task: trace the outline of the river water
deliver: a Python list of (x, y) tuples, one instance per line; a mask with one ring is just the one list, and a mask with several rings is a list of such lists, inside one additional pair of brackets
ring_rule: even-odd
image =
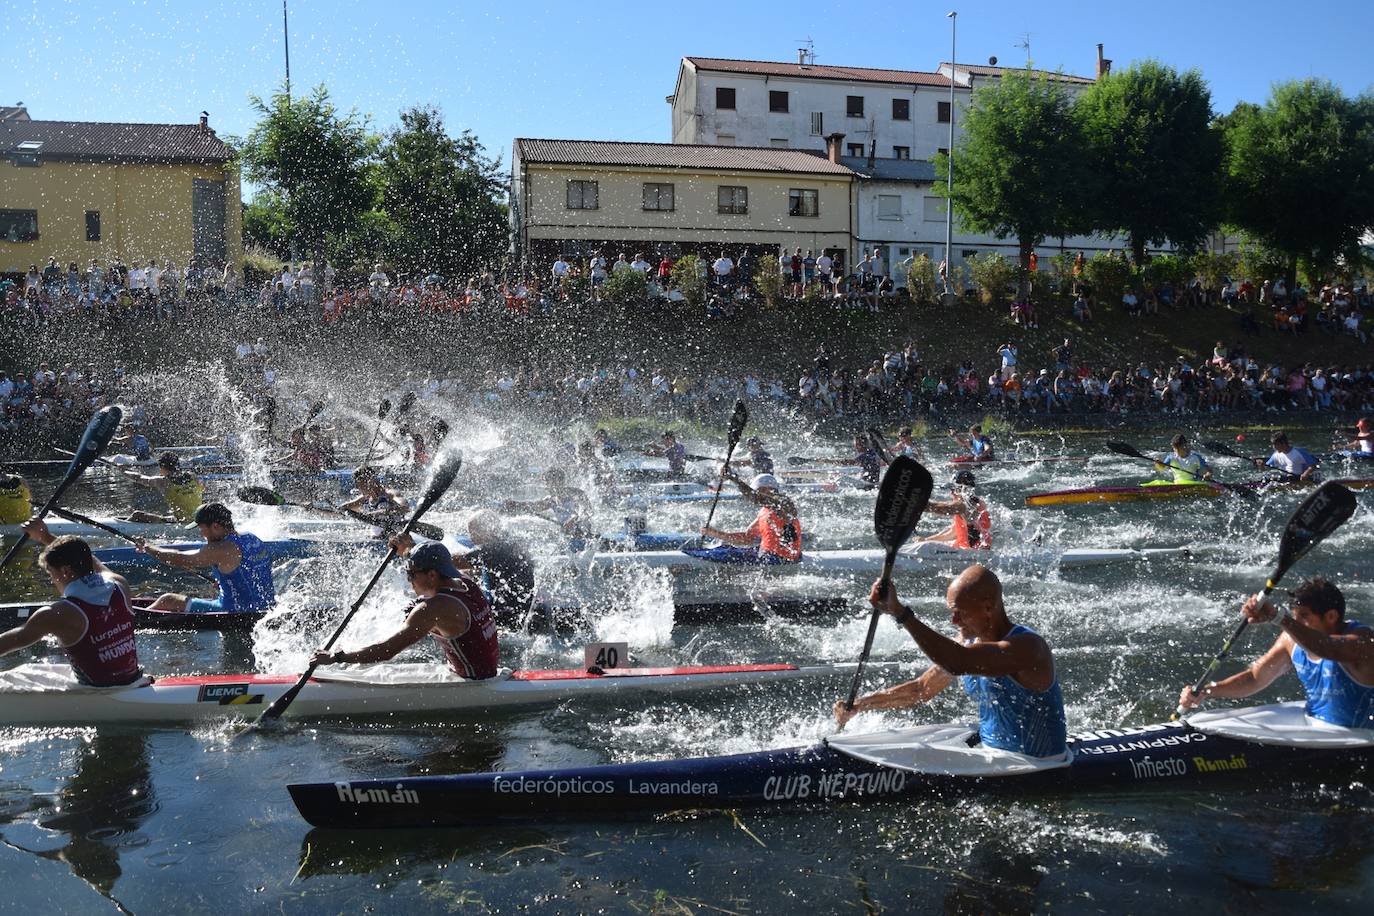
[[(1150, 787), (1071, 797), (973, 797), (695, 814), (656, 819), (435, 831), (353, 832), (313, 830), (298, 816), (284, 788), (288, 782), (589, 764), (745, 751), (809, 743), (834, 731), (829, 709), (848, 684), (830, 680), (672, 700), (589, 703), (490, 717), (309, 723), (235, 739), (239, 727), (217, 722), (192, 728), (0, 728), (0, 912), (672, 912), (676, 913), (1156, 911), (1165, 906), (1202, 912), (1359, 911), (1374, 897), (1374, 799), (1364, 774), (1324, 786), (1293, 776), (1222, 789)], [(1009, 615), (1041, 632), (1054, 648), (1072, 731), (1162, 721), (1237, 620), (1239, 597), (1262, 584), (1296, 493), (1271, 494), (1260, 505), (1229, 499), (1033, 510), (1022, 504), (1028, 492), (1140, 480), (1149, 470), (1103, 451), (1101, 435), (1027, 438), (1028, 447), (1095, 456), (1092, 461), (980, 469), (980, 487), (995, 511), (998, 541), (1009, 548), (1191, 545), (1192, 561), (1080, 571), (1030, 571), (1003, 576)], [(857, 658), (866, 627), (865, 582), (811, 578), (794, 587), (851, 600), (848, 611), (829, 611), (814, 621), (770, 620), (743, 626), (674, 627), (670, 586), (662, 576), (631, 572), (607, 584), (586, 631), (571, 638), (503, 633), (503, 663), (512, 667), (578, 665), (587, 639), (622, 639), (646, 662), (844, 662)], [(376, 552), (341, 546), (282, 572), (287, 608), (250, 635), (140, 634), (140, 656), (151, 674), (295, 670), (337, 619), (303, 607), (314, 599), (351, 600), (376, 564)], [(1303, 560), (1291, 577), (1324, 573), (1343, 585), (1354, 619), (1366, 618), (1373, 598), (1369, 498), (1355, 518)], [(821, 546), (871, 546), (871, 495), (803, 500), (805, 526)], [(405, 585), (393, 570), (339, 643), (351, 648), (398, 625)], [(924, 668), (912, 643), (885, 620), (872, 657), (902, 664), (870, 673), (868, 688), (905, 679)], [(860, 717), (848, 730), (972, 718), (970, 703), (951, 689), (925, 709)], [(925, 619), (950, 632), (942, 598), (949, 574), (901, 577), (898, 591)], [(128, 505), (129, 492), (94, 472), (74, 493), (72, 506), (115, 511)], [(427, 520), (452, 525), (461, 506), (502, 485), (498, 478), (461, 481)], [(0, 579), (3, 600), (42, 597), (45, 589), (28, 562)], [(698, 526), (706, 508), (690, 505), (653, 511), (652, 529)], [(840, 446), (775, 427), (776, 454)], [(1238, 662), (1267, 649), (1273, 631), (1253, 627), (1235, 651)], [(1259, 700), (1296, 699), (1301, 690), (1290, 674)], [(1134, 434), (1142, 449), (1164, 445), (1171, 429)], [(742, 525), (748, 512), (722, 503), (721, 522)], [(551, 536), (532, 522), (521, 527), (547, 551)], [(140, 590), (187, 582), (141, 579)], [(1245, 470), (1231, 462), (1220, 469), (1241, 480)], [(952, 469), (931, 465), (942, 484)], [(623, 513), (607, 507), (607, 527)]]

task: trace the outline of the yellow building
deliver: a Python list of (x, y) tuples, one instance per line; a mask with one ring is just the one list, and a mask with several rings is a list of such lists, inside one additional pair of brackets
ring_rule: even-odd
[(193, 256), (202, 267), (220, 269), (226, 261), (239, 270), (242, 259), (239, 171), (228, 147), (217, 137), (203, 114), (198, 124), (137, 124), (30, 120), (25, 108), (0, 108), (0, 273), (21, 273), (54, 257), (64, 268), (74, 260), (83, 270), (92, 257), (105, 265), (118, 258), (127, 264), (155, 259), (161, 264), (172, 262), (184, 269)]
[(531, 272), (543, 274), (558, 254), (579, 259), (598, 249), (609, 259), (641, 253), (655, 265), (661, 256), (701, 253), (713, 258), (722, 250), (735, 257), (746, 248), (759, 255), (800, 248), (848, 262), (852, 219), (850, 186), (855, 177), (851, 169), (820, 153), (803, 150), (625, 142), (531, 139), (516, 139), (512, 159), (511, 218), (515, 251)]

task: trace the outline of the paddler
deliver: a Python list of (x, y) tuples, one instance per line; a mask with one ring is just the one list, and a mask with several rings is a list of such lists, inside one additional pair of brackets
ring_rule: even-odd
[(881, 476), (884, 465), (883, 458), (867, 436), (857, 433), (853, 438), (854, 456), (850, 458), (820, 458), (808, 459), (809, 463), (817, 465), (837, 465), (842, 466), (855, 465), (859, 466), (859, 477), (867, 484), (876, 486)]
[(135, 471), (121, 470), (124, 477), (140, 485), (156, 490), (167, 503), (169, 514), (159, 514), (136, 510), (127, 515), (127, 521), (145, 523), (185, 523), (190, 521), (204, 498), (204, 488), (195, 475), (180, 470), (180, 460), (176, 453), (168, 451), (161, 454), (157, 462), (157, 474), (145, 475)]
[(0, 524), (21, 524), (33, 516), (31, 491), (23, 477), (14, 473), (0, 473)]
[(1183, 485), (1200, 483), (1212, 480), (1212, 473), (1203, 457), (1198, 453), (1191, 451), (1189, 442), (1186, 436), (1180, 433), (1175, 435), (1171, 441), (1171, 453), (1153, 465), (1157, 471), (1172, 471), (1173, 483)]
[(604, 428), (599, 428), (594, 431), (592, 440), (600, 458), (611, 458), (619, 455), (621, 451), (619, 444), (612, 439), (608, 431)]
[(163, 594), (150, 606), (154, 609), (191, 613), (221, 612), (230, 613), (262, 613), (273, 609), (276, 599), (271, 564), (264, 545), (258, 537), (250, 533), (237, 533), (231, 511), (222, 503), (215, 502), (202, 505), (194, 512), (194, 525), (207, 543), (199, 549), (184, 551), (147, 544), (142, 538), (136, 541), (140, 551), (174, 567), (185, 569), (209, 568), (219, 584), (219, 593), (215, 599), (196, 598), (174, 593)]
[(1268, 459), (1263, 461), (1255, 458), (1254, 462), (1257, 468), (1271, 467), (1288, 476), (1316, 482), (1319, 460), (1306, 449), (1292, 446), (1285, 431), (1275, 431), (1270, 438), (1274, 451)]
[(1374, 629), (1345, 617), (1346, 602), (1342, 591), (1333, 583), (1321, 577), (1307, 579), (1290, 592), (1291, 604), (1282, 614), (1260, 594), (1249, 597), (1242, 610), (1252, 624), (1275, 623), (1281, 632), (1269, 650), (1243, 671), (1222, 680), (1208, 683), (1199, 696), (1190, 685), (1182, 690), (1179, 703), (1190, 709), (1211, 698), (1239, 699), (1259, 693), (1288, 671), (1294, 671), (1306, 694), (1306, 712), (1309, 717), (1344, 727), (1374, 729)]
[(386, 530), (397, 530), (412, 510), (407, 501), (395, 492), (384, 487), (375, 468), (365, 465), (353, 471), (353, 484), (359, 495), (339, 506), (340, 510), (359, 513), (373, 520), (376, 525)]
[(747, 484), (731, 469), (727, 468), (723, 476), (736, 483), (745, 499), (760, 506), (755, 518), (746, 530), (738, 532), (728, 532), (709, 526), (701, 528), (702, 537), (714, 537), (724, 542), (725, 547), (715, 548), (713, 558), (769, 565), (798, 562), (801, 558), (802, 530), (797, 507), (791, 499), (779, 492), (779, 481), (771, 474), (758, 474)]
[(448, 551), (442, 544), (432, 542), (414, 548), (398, 537), (390, 543), (400, 555), (408, 557), (406, 576), (418, 599), (405, 608), (405, 624), (388, 638), (352, 651), (316, 651), (311, 661), (316, 667), (344, 663), (366, 664), (387, 661), (429, 636), (438, 643), (451, 670), (465, 679), (487, 679), (498, 675), (499, 645), (495, 618), (479, 586), (456, 568)]
[(949, 434), (959, 445), (968, 450), (968, 456), (963, 460), (984, 461), (996, 460), (992, 440), (984, 434), (980, 425), (975, 424), (968, 429), (968, 439), (958, 436), (954, 430), (949, 430)]
[(951, 497), (948, 501), (931, 500), (927, 506), (927, 512), (954, 517), (951, 524), (938, 533), (919, 539), (919, 542), (943, 543), (963, 549), (990, 549), (992, 545), (991, 532), (991, 518), (985, 502), (975, 493), (976, 480), (972, 471), (964, 469), (955, 474), (951, 488)]
[(1368, 418), (1361, 418), (1357, 421), (1355, 438), (1340, 444), (1339, 448), (1350, 451), (1362, 458), (1374, 458), (1374, 428)]
[(761, 439), (756, 436), (750, 436), (745, 443), (748, 456), (735, 462), (736, 466), (750, 467), (756, 474), (772, 474), (774, 470), (774, 463), (770, 453), (766, 449)]
[(546, 471), (544, 477), (549, 495), (541, 499), (529, 501), (507, 500), (501, 504), (502, 511), (527, 511), (541, 514), (558, 525), (567, 537), (584, 539), (590, 536), (591, 505), (586, 493), (577, 488), (568, 486), (563, 472), (555, 468)]
[(0, 656), (31, 646), (46, 637), (53, 637), (64, 651), (78, 681), (88, 687), (122, 687), (136, 682), (143, 676), (137, 658), (133, 606), (125, 579), (109, 571), (94, 555), (87, 541), (74, 536), (54, 537), (41, 519), (33, 519), (22, 527), (25, 533), (43, 548), (38, 560), (60, 596), (58, 600), (39, 609), (19, 626), (0, 634)]
[(150, 458), (152, 454), (151, 444), (147, 437), (141, 432), (135, 432), (125, 436), (117, 436), (112, 438), (110, 442), (127, 446), (135, 460), (142, 462)]
[(1041, 636), (1023, 625), (1013, 624), (1006, 615), (1001, 584), (996, 575), (984, 566), (972, 564), (949, 585), (945, 599), (961, 641), (949, 639), (921, 621), (912, 610), (901, 603), (893, 586), (880, 596), (881, 581), (874, 584), (868, 600), (877, 608), (892, 615), (934, 664), (915, 680), (859, 697), (850, 711), (843, 700), (835, 704), (835, 716), (842, 726), (858, 711), (908, 708), (930, 701), (959, 677), (965, 692), (978, 702), (979, 739), (984, 746), (1041, 758), (1066, 754), (1066, 726), (1062, 696), (1050, 647)]
[(904, 456), (921, 460), (923, 456), (919, 446), (914, 440), (913, 428), (909, 426), (899, 428), (897, 441), (892, 449), (892, 457)]
[[(480, 509), (472, 512), (466, 525), (473, 547), (459, 550), (451, 555), (454, 567), (479, 582), (498, 623), (511, 626), (521, 626), (533, 603), (535, 590), (535, 567), (528, 550), (507, 532), (498, 515), (490, 509)], [(397, 538), (399, 543), (409, 550), (414, 541), (408, 535)]]
[(645, 455), (655, 457), (663, 457), (667, 459), (670, 473), (675, 476), (682, 476), (686, 474), (686, 448), (678, 442), (672, 430), (664, 430), (661, 436), (660, 443), (656, 445), (651, 443), (644, 446), (641, 450)]

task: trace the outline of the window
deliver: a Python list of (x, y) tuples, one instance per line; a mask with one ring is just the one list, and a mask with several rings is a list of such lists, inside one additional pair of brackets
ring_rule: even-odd
[(735, 136), (730, 134), (717, 134), (717, 145), (733, 146), (736, 142)]
[(851, 157), (863, 157), (865, 154), (864, 145), (861, 143), (849, 143), (847, 146), (847, 155)]
[(818, 198), (818, 191), (813, 189), (789, 189), (789, 216), (815, 217), (819, 215)]
[(769, 95), (769, 110), (772, 112), (785, 113), (789, 112), (789, 93), (785, 91), (770, 90)]
[(938, 197), (925, 197), (923, 201), (923, 220), (933, 222), (944, 222), (946, 213), (945, 199)]
[(598, 209), (598, 182), (594, 180), (568, 180), (567, 185), (567, 209)]
[(717, 110), (734, 110), (736, 107), (736, 92), (735, 88), (720, 87), (716, 87), (716, 106)]
[(960, 254), (960, 258), (965, 261), (979, 254), (978, 249), (963, 249)]
[(911, 151), (909, 146), (893, 146), (893, 152), (894, 158), (901, 160), (909, 160), (911, 157)]
[(861, 96), (847, 96), (847, 116), (852, 117), (864, 117), (864, 98)]
[(879, 219), (901, 220), (902, 216), (901, 209), (901, 195), (877, 195), (877, 215)]
[(910, 99), (892, 99), (892, 119), (904, 121), (910, 120)]
[(0, 239), (10, 242), (20, 242), (36, 240), (39, 236), (36, 210), (21, 210), (8, 209), (0, 211)]
[(670, 183), (644, 183), (642, 191), (642, 209), (646, 211), (674, 211), (674, 185)]
[(730, 214), (743, 215), (748, 213), (748, 188), (741, 186), (719, 186), (718, 191), (718, 214)]
[(85, 213), (86, 241), (100, 241), (101, 237), (100, 212), (88, 210)]
[(784, 149), (789, 148), (789, 142), (787, 138), (772, 138), (770, 141), (770, 147)]
[(940, 123), (949, 123), (951, 119), (951, 109), (949, 101), (939, 101), (937, 104), (937, 121)]
[(948, 148), (942, 147), (937, 147), (937, 153), (947, 155), (949, 151)]
[(810, 132), (812, 136), (822, 136), (824, 131), (823, 122), (823, 112), (812, 112), (810, 115)]

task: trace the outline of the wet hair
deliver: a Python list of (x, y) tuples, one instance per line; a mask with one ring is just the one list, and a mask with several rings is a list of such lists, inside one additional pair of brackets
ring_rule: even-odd
[(82, 577), (95, 573), (95, 560), (89, 544), (81, 538), (71, 535), (66, 535), (57, 538), (44, 548), (39, 557), (40, 564), (47, 570), (63, 567), (69, 568), (75, 576)]
[(1314, 613), (1321, 615), (1330, 610), (1335, 610), (1339, 621), (1344, 619), (1346, 601), (1343, 593), (1335, 584), (1322, 577), (1313, 577), (1303, 581), (1290, 592), (1294, 604), (1310, 608)]
[(157, 458), (157, 466), (173, 471), (177, 471), (180, 466), (180, 458), (176, 453), (168, 451), (163, 453)]
[(1181, 433), (1174, 435), (1171, 441), (1171, 446), (1176, 448), (1188, 445), (1188, 440), (1186, 436)]
[(1284, 431), (1275, 431), (1271, 437), (1271, 444), (1276, 445), (1283, 443), (1285, 444), (1289, 443), (1288, 437)]

